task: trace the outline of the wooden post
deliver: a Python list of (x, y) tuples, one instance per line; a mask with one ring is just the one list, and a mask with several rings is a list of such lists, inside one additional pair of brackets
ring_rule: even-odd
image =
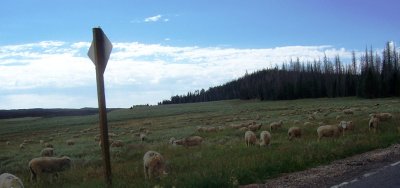
[(104, 85), (104, 79), (103, 75), (107, 61), (105, 53), (104, 34), (101, 28), (93, 28), (93, 41), (95, 65), (96, 69), (97, 92), (98, 96), (99, 118), (99, 126), (101, 135), (102, 153), (103, 159), (104, 175), (107, 185), (107, 186), (111, 186), (112, 182), (111, 173), (110, 154), (109, 149), (109, 142), (108, 133), (107, 116), (106, 105)]

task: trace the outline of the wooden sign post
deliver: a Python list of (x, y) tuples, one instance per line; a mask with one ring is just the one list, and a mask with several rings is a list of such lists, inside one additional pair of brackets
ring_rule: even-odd
[(99, 118), (99, 125), (101, 138), (102, 154), (103, 158), (104, 174), (107, 185), (111, 187), (112, 181), (111, 166), (110, 161), (109, 142), (108, 133), (107, 116), (105, 96), (104, 83), (104, 79), (103, 75), (109, 58), (111, 53), (112, 45), (104, 33), (101, 28), (93, 28), (93, 40), (88, 52), (88, 55), (95, 65), (96, 70), (97, 92), (98, 96)]

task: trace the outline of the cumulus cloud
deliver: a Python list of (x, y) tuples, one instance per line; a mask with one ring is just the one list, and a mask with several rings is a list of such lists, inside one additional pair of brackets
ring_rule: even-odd
[(145, 18), (144, 21), (145, 22), (155, 22), (159, 21), (162, 17), (163, 16), (159, 14), (159, 15), (154, 16)]
[[(137, 42), (113, 43), (113, 50), (104, 75), (106, 84), (106, 93), (109, 89), (108, 101), (110, 107), (127, 107), (133, 104), (155, 103), (176, 94), (181, 94), (198, 89), (214, 86), (242, 76), (246, 71), (251, 72), (276, 65), (298, 57), (303, 61), (312, 61), (323, 57), (325, 53), (329, 58), (339, 54), (342, 59), (350, 59), (352, 53), (343, 48), (338, 49), (328, 45), (320, 46), (291, 46), (271, 48), (246, 49), (232, 48), (187, 46), (181, 47), (157, 44), (145, 44)], [(53, 107), (81, 107), (98, 105), (95, 100), (78, 92), (69, 92), (68, 97), (62, 92), (65, 88), (70, 89), (95, 86), (95, 67), (86, 54), (90, 45), (90, 42), (82, 42), (72, 43), (56, 41), (46, 41), (37, 43), (14, 45), (0, 46), (0, 91), (7, 92), (7, 96), (13, 96), (9, 98), (1, 98), (2, 104), (7, 104), (9, 108), (19, 108), (18, 98), (32, 99), (38, 97), (37, 108), (46, 100), (35, 92), (44, 89), (54, 91), (50, 97), (49, 103), (53, 103)], [(68, 98), (69, 103), (54, 102), (64, 97)], [(92, 101), (87, 104), (78, 102), (79, 100)]]

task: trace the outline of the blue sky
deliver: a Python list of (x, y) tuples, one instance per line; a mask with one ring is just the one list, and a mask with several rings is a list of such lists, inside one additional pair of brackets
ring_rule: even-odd
[(92, 38), (92, 27), (101, 26), (114, 46), (105, 74), (107, 103), (108, 107), (128, 107), (134, 104), (155, 103), (176, 94), (183, 94), (193, 90), (218, 85), (252, 71), (272, 66), (296, 57), (306, 60), (319, 59), (324, 53), (331, 57), (338, 55), (346, 59), (352, 50), (363, 51), (366, 46), (372, 46), (377, 49), (382, 48), (387, 41), (399, 42), (399, 15), (400, 0), (338, 0), (334, 1), (318, 0), (241, 1), (237, 0), (207, 1), (146, 1), (64, 0), (1, 0), (0, 5), (0, 98), (1, 109), (25, 108), (41, 107), (46, 108), (60, 107), (67, 108), (93, 107), (97, 105), (94, 68), (86, 54)]

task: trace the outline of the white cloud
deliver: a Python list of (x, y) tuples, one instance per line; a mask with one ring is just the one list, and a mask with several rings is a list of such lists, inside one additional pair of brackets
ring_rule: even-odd
[(157, 16), (148, 17), (144, 19), (144, 22), (155, 22), (159, 21), (162, 17), (162, 15), (155, 15)]
[[(303, 61), (310, 61), (324, 57), (324, 53), (331, 58), (338, 54), (343, 59), (350, 59), (352, 53), (343, 48), (338, 49), (331, 46), (291, 46), (271, 48), (248, 49), (213, 47), (201, 47), (195, 46), (179, 47), (157, 44), (146, 44), (135, 42), (129, 43), (113, 43), (114, 47), (104, 75), (106, 84), (106, 92), (110, 93), (107, 100), (110, 107), (128, 107), (134, 104), (154, 103), (168, 98), (174, 94), (183, 94), (189, 91), (218, 85), (242, 76), (246, 71), (251, 72), (275, 65), (298, 57)], [(17, 45), (0, 46), (0, 94), (10, 96), (9, 98), (1, 98), (0, 103), (7, 104), (9, 108), (23, 108), (18, 100), (33, 99), (28, 107), (71, 107), (97, 106), (97, 102), (92, 97), (84, 96), (77, 88), (77, 92), (71, 92), (67, 95), (63, 93), (63, 89), (67, 88), (71, 90), (75, 88), (96, 87), (94, 65), (86, 55), (90, 42), (79, 42), (75, 43), (46, 41), (37, 43)], [(43, 95), (34, 93), (44, 89), (54, 91), (47, 102)], [(64, 102), (57, 100), (62, 100), (66, 98)], [(28, 97), (24, 93), (29, 93)]]

